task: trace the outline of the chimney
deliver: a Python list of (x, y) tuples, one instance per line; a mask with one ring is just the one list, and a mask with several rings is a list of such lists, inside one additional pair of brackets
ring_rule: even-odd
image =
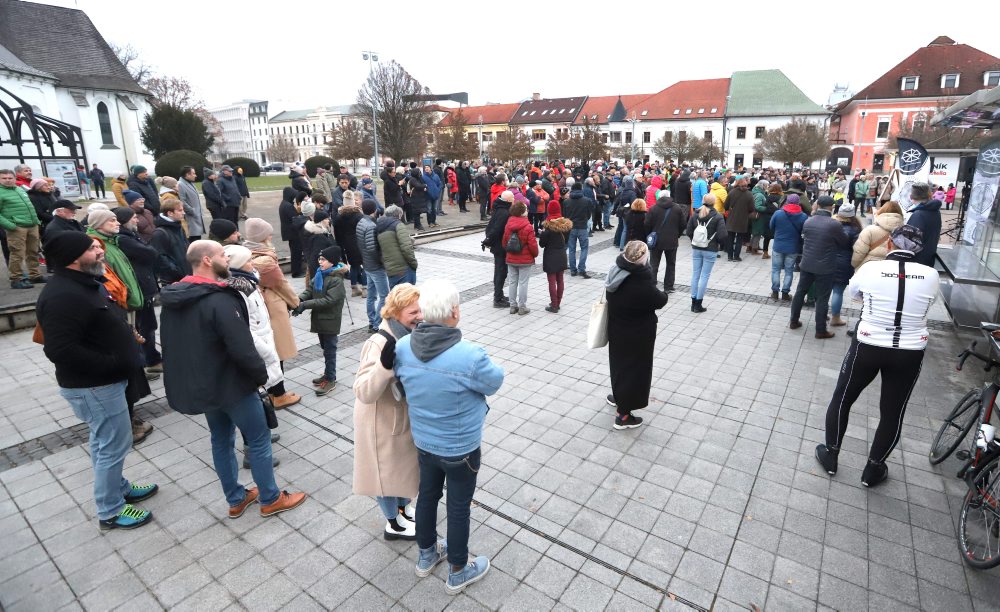
[(531, 98), (533, 101), (537, 101), (541, 99), (540, 93), (536, 92), (534, 94), (533, 92)]

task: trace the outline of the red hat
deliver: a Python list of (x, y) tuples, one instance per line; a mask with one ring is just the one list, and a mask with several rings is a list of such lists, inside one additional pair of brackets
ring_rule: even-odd
[(561, 205), (558, 199), (552, 199), (549, 203), (547, 208), (548, 214), (546, 220), (561, 217)]

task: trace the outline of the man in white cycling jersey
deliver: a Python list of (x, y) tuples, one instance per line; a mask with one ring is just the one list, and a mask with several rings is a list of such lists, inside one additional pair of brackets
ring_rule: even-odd
[(934, 268), (914, 262), (914, 256), (922, 249), (923, 239), (921, 229), (904, 224), (892, 232), (887, 248), (889, 252), (885, 260), (868, 262), (856, 271), (848, 286), (848, 293), (852, 298), (863, 302), (862, 315), (853, 341), (842, 365), (837, 385), (827, 411), (826, 422), (826, 443), (816, 446), (816, 458), (829, 475), (836, 475), (838, 455), (847, 426), (851, 407), (865, 388), (881, 373), (880, 420), (874, 435), (868, 461), (862, 475), (862, 484), (869, 488), (884, 481), (889, 473), (885, 461), (899, 441), (906, 405), (919, 376), (928, 338), (927, 314), (938, 293), (938, 273)]

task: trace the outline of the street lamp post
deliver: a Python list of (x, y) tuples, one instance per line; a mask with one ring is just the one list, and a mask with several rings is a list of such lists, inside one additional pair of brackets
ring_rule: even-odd
[[(373, 122), (372, 126), (373, 134), (373, 145), (374, 153), (372, 171), (373, 176), (378, 176), (378, 163), (379, 157), (378, 152), (377, 125), (375, 99), (374, 94), (372, 97), (372, 104)], [(369, 65), (369, 75), (370, 81), (372, 76), (374, 68), (374, 63), (378, 63), (378, 57), (377, 52), (371, 51), (363, 51), (362, 56), (364, 61), (368, 61)]]
[(479, 156), (481, 161), (483, 161), (484, 154), (483, 139), (483, 117), (481, 114), (478, 117), (479, 147)]
[(636, 147), (635, 128), (636, 124), (639, 120), (637, 119), (634, 110), (631, 118), (626, 120), (632, 124), (632, 131), (631, 129), (632, 137), (632, 145), (631, 149), (633, 160), (634, 162), (636, 157), (636, 153), (637, 145)]

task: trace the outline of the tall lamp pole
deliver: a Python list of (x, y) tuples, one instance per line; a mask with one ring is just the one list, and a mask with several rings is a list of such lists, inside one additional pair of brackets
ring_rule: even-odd
[(637, 148), (635, 138), (635, 124), (639, 121), (636, 117), (634, 110), (630, 119), (626, 120), (632, 124), (631, 134), (632, 132), (632, 147), (631, 147), (633, 162), (635, 162)]
[(483, 141), (483, 116), (480, 114), (478, 117), (479, 144), (479, 153), (480, 161), (484, 161), (483, 158), (484, 154)]
[[(372, 171), (373, 177), (378, 175), (379, 156), (378, 151), (377, 126), (375, 98), (373, 95), (372, 101), (373, 125), (372, 123), (373, 135), (374, 155), (373, 160)], [(378, 57), (377, 52), (371, 51), (363, 51), (362, 56), (364, 61), (368, 61), (369, 65), (369, 75), (370, 81), (373, 74), (374, 68), (374, 63), (378, 63)]]

